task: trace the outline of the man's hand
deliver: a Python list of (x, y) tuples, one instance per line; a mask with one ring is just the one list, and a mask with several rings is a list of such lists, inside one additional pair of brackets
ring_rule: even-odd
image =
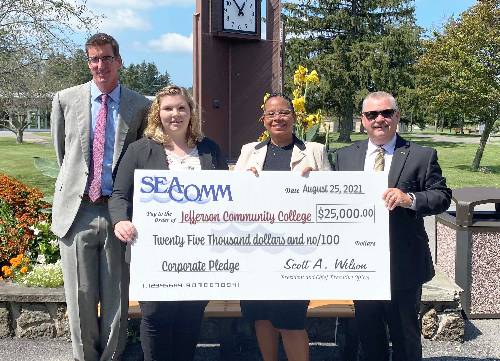
[(131, 242), (135, 240), (137, 236), (137, 231), (134, 225), (129, 221), (121, 221), (117, 223), (116, 223), (114, 227), (114, 232), (116, 237), (121, 241), (126, 243)]
[(383, 194), (382, 199), (384, 200), (386, 208), (390, 211), (394, 209), (398, 206), (405, 208), (409, 208), (412, 204), (412, 200), (410, 196), (397, 188), (388, 188)]

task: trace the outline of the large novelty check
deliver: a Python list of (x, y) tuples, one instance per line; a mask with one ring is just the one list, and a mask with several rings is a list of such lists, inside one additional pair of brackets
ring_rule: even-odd
[(382, 193), (387, 187), (387, 175), (383, 172), (370, 173), (356, 172), (313, 172), (306, 178), (295, 172), (263, 172), (257, 177), (250, 172), (224, 171), (184, 171), (135, 170), (133, 222), (138, 231), (138, 237), (131, 248), (131, 271), (130, 300), (153, 300), (324, 299), (390, 299), (390, 275), (388, 213), (381, 198)]

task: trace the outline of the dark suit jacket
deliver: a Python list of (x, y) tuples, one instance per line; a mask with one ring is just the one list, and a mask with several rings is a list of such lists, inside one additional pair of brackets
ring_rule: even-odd
[[(143, 138), (130, 145), (124, 155), (117, 172), (114, 182), (113, 193), (108, 203), (111, 219), (113, 225), (120, 221), (131, 220), (132, 216), (133, 182), (135, 169), (146, 169), (167, 170), (169, 169), (163, 145), (156, 142), (148, 138)], [(228, 166), (226, 161), (222, 155), (219, 146), (207, 137), (197, 144), (197, 148), (200, 159), (201, 169), (206, 170), (227, 170)]]
[[(451, 197), (451, 190), (447, 188), (446, 183), (437, 160), (437, 154), (434, 149), (417, 145), (406, 140), (397, 135), (397, 139), (388, 179), (388, 188), (398, 188), (405, 192), (413, 192), (416, 199), (416, 211), (399, 207), (390, 212), (389, 220), (391, 272), (391, 289), (404, 289), (420, 285), (430, 280), (434, 275), (434, 269), (428, 243), (428, 238), (424, 228), (423, 216), (438, 214), (449, 208)], [(343, 171), (363, 171), (368, 141), (366, 140), (357, 142), (345, 148), (339, 149), (335, 154), (334, 170)]]

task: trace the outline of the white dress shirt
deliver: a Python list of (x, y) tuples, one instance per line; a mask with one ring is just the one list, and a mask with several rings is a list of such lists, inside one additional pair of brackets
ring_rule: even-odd
[[(397, 138), (395, 134), (392, 139), (381, 147), (384, 149), (384, 173), (388, 174), (390, 169), (395, 148), (396, 140)], [(373, 171), (374, 169), (375, 161), (379, 146), (376, 145), (369, 140), (368, 141), (367, 151), (365, 158), (364, 171)], [(412, 197), (412, 204), (409, 208), (415, 211), (416, 207), (416, 201), (415, 197), (413, 193), (409, 193)]]
[[(394, 135), (392, 139), (381, 147), (384, 149), (384, 172), (388, 174), (392, 162), (392, 158), (394, 153), (396, 141), (396, 135)], [(374, 169), (375, 161), (377, 153), (379, 146), (376, 145), (369, 140), (368, 139), (368, 143), (367, 152), (365, 158), (364, 171), (373, 171)]]

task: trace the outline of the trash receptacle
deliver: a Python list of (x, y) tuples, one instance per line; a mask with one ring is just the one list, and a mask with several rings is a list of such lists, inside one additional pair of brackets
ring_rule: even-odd
[[(464, 188), (453, 190), (452, 198), (456, 205), (456, 211), (448, 211), (436, 216), (436, 264), (445, 274), (456, 282), (463, 290), (461, 302), (464, 310), (469, 318), (500, 318), (500, 188), (477, 188)], [(474, 207), (480, 204), (488, 204), (495, 203), (495, 210), (487, 211), (475, 211)]]

